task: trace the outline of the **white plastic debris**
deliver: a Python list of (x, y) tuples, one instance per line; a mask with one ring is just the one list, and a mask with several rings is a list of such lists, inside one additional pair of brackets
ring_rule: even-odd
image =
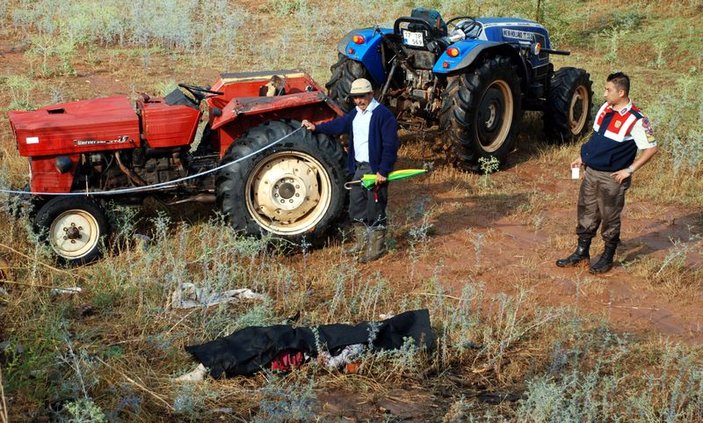
[(208, 373), (207, 368), (203, 364), (199, 364), (194, 370), (179, 377), (175, 379), (175, 381), (182, 382), (193, 382), (202, 381)]
[(198, 288), (192, 283), (187, 282), (181, 284), (179, 288), (174, 291), (172, 295), (172, 307), (184, 309), (198, 307), (206, 307), (232, 301), (244, 299), (263, 300), (267, 296), (256, 293), (247, 288), (229, 290), (222, 292), (217, 292), (211, 291), (205, 288)]
[(322, 352), (319, 354), (319, 358), (323, 364), (330, 370), (336, 370), (352, 362), (362, 355), (365, 349), (364, 344), (354, 344), (344, 347), (338, 354), (334, 356), (327, 352)]
[(82, 288), (80, 287), (68, 287), (64, 288), (52, 288), (51, 290), (51, 294), (53, 295), (70, 294), (77, 294), (82, 292)]

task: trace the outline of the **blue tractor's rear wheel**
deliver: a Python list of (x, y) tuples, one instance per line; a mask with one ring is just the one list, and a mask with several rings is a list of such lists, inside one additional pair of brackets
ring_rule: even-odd
[(332, 73), (330, 81), (325, 84), (328, 91), (328, 96), (334, 100), (346, 113), (354, 107), (353, 102), (348, 97), (351, 87), (352, 82), (356, 79), (361, 78), (369, 78), (368, 72), (362, 63), (350, 59), (340, 54), (339, 61), (330, 68)]

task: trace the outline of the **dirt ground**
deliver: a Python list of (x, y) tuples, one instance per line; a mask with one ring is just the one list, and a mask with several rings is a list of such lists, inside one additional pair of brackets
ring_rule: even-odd
[[(569, 180), (568, 175), (555, 177), (554, 172), (534, 157), (517, 153), (505, 169), (491, 177), (516, 182), (517, 187), (509, 194), (478, 193), (470, 182), (434, 182), (432, 178), (419, 177), (391, 185), (389, 212), (391, 217), (390, 252), (379, 261), (361, 266), (365, 275), (379, 274), (392, 286), (406, 291), (410, 295), (423, 295), (426, 281), (432, 278), (439, 280), (449, 295), (458, 297), (467, 282), (484, 284), (487, 295), (503, 293), (515, 294), (521, 289), (527, 289), (540, 306), (572, 308), (580, 314), (602, 319), (616, 332), (698, 344), (703, 341), (703, 313), (699, 306), (702, 295), (667, 271), (678, 262), (682, 273), (699, 271), (703, 263), (703, 211), (681, 207), (660, 205), (629, 193), (622, 217), (621, 245), (618, 249), (614, 269), (603, 275), (590, 275), (588, 267), (558, 268), (554, 261), (570, 254), (575, 249), (576, 203), (580, 181)], [(410, 224), (417, 202), (430, 211), (432, 228), (424, 241), (413, 244), (408, 228), (419, 223)], [(519, 211), (536, 191), (543, 199), (533, 211)], [(591, 249), (591, 261), (598, 260), (603, 244), (597, 236)], [(402, 158), (396, 168), (417, 167), (418, 160)], [(305, 265), (309, 267), (328, 252), (315, 250)], [(638, 178), (634, 177), (632, 191), (637, 190)], [(684, 264), (676, 260), (685, 255)], [(294, 257), (290, 264), (297, 265)]]
[[(570, 254), (575, 247), (576, 205), (578, 182), (559, 178), (553, 182), (542, 182), (537, 184), (545, 196), (569, 199), (563, 203), (546, 203), (539, 210), (542, 227), (536, 230), (534, 220), (515, 214), (510, 205), (522, 200), (522, 193), (514, 194), (502, 210), (481, 210), (482, 197), (477, 194), (463, 200), (453, 213), (441, 213), (432, 220), (434, 231), (427, 242), (426, 250), (416, 265), (417, 280), (434, 275), (444, 283), (450, 294), (458, 296), (469, 275), (473, 281), (484, 282), (488, 294), (515, 293), (521, 287), (530, 290), (543, 306), (569, 306), (581, 313), (598, 316), (606, 320), (615, 331), (644, 335), (654, 335), (697, 344), (703, 341), (703, 313), (700, 308), (700, 294), (690, 289), (677, 292), (675, 288), (668, 289), (666, 279), (655, 285), (644, 276), (626, 266), (648, 260), (656, 264), (653, 269), (658, 273), (668, 257), (672, 257), (676, 251), (686, 250), (686, 267), (699, 269), (703, 261), (703, 242), (698, 235), (702, 232), (703, 216), (700, 210), (666, 207), (645, 201), (628, 199), (623, 215), (621, 241), (614, 269), (603, 275), (595, 276), (590, 274), (587, 267), (558, 268), (554, 261)], [(402, 279), (407, 276), (409, 242), (399, 240), (397, 249), (376, 263), (366, 265), (366, 272), (378, 272), (395, 286), (408, 286)], [(419, 196), (427, 195), (427, 186), (419, 179), (392, 189), (389, 210), (397, 213)], [(502, 178), (530, 178), (534, 181), (546, 181), (552, 173), (532, 159), (503, 170)], [(443, 204), (458, 201), (451, 196), (456, 187), (431, 187), (431, 201), (441, 209)], [(602, 250), (602, 243), (595, 238), (590, 257), (595, 262)], [(633, 184), (635, 190), (638, 181), (635, 176)]]

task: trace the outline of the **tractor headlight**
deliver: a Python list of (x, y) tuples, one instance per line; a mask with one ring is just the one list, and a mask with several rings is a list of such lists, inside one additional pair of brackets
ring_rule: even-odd
[(55, 160), (55, 166), (56, 170), (60, 173), (65, 173), (69, 171), (72, 167), (72, 162), (70, 158), (66, 156), (58, 156)]
[(365, 38), (363, 35), (357, 34), (352, 36), (352, 41), (356, 44), (360, 45), (365, 43)]

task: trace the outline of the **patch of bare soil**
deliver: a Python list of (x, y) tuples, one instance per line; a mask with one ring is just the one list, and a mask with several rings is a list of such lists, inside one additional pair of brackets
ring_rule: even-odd
[[(575, 246), (577, 184), (537, 182), (540, 191), (558, 198), (560, 193), (569, 203), (549, 203), (539, 211), (543, 227), (535, 228), (534, 221), (513, 212), (527, 199), (527, 192), (490, 197), (476, 195), (455, 199), (435, 187), (429, 187), (429, 195), (437, 194), (433, 200), (439, 204), (460, 201), (460, 206), (449, 213), (440, 213), (433, 221), (435, 232), (427, 241), (426, 251), (414, 265), (415, 280), (437, 276), (454, 295), (460, 295), (463, 285), (470, 279), (484, 283), (488, 294), (515, 293), (520, 287), (529, 289), (543, 306), (568, 306), (586, 314), (599, 316), (608, 321), (614, 330), (642, 335), (659, 335), (695, 344), (703, 341), (703, 311), (699, 308), (700, 295), (694, 288), (667, 289), (665, 280), (656, 285), (626, 267), (636, 262), (651, 259), (657, 263), (654, 269), (658, 271), (675, 248), (687, 250), (686, 267), (699, 269), (702, 263), (703, 241), (696, 236), (701, 230), (701, 213), (676, 207), (664, 207), (644, 201), (628, 201), (623, 216), (621, 240), (614, 269), (603, 275), (591, 275), (586, 267), (558, 268), (554, 261), (570, 254)], [(366, 272), (379, 272), (398, 289), (417, 289), (418, 283), (408, 283), (409, 242), (399, 233), (398, 249), (377, 262), (366, 265)], [(409, 204), (408, 199), (419, 195), (428, 188), (420, 180), (392, 191), (390, 210), (397, 213)], [(538, 180), (540, 173), (538, 164), (523, 163), (519, 172), (521, 176), (532, 175)], [(603, 245), (596, 239), (591, 250), (592, 261), (597, 260)], [(488, 209), (483, 206), (487, 201), (495, 205)], [(516, 167), (503, 172), (518, 172)]]
[(347, 422), (357, 422), (376, 421), (383, 416), (391, 417), (398, 420), (413, 422), (431, 421), (434, 411), (432, 405), (437, 399), (421, 388), (414, 389), (392, 389), (387, 392), (372, 394), (365, 398), (361, 398), (358, 394), (335, 390), (317, 393), (317, 398), (320, 404), (320, 409), (323, 414), (332, 418), (340, 418)]

